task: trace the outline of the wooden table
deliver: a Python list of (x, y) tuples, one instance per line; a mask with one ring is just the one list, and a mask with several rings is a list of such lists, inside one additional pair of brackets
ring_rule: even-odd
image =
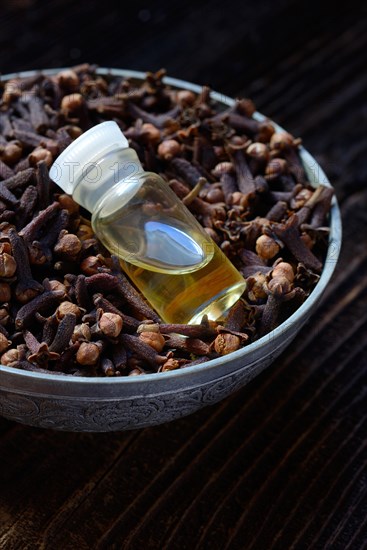
[(276, 3), (187, 2), (180, 4), (158, 1), (151, 7), (138, 3), (119, 12), (114, 2), (29, 1), (3, 2), (0, 30), (3, 71), (59, 66), (89, 60), (105, 65), (141, 69), (167, 67), (171, 75), (210, 85), (230, 95), (245, 94), (255, 99), (258, 108), (299, 137), (320, 162), (335, 185), (344, 219), (344, 244), (339, 265), (323, 304), (290, 348), (260, 377), (225, 401), (171, 424), (133, 432), (106, 434), (76, 434), (34, 429), (0, 419), (0, 549), (87, 549), (91, 548), (176, 549), (360, 549), (367, 547), (366, 365), (367, 361), (367, 131), (367, 54), (366, 11), (361, 2), (350, 0), (343, 7), (311, 0), (304, 5), (290, 0)]

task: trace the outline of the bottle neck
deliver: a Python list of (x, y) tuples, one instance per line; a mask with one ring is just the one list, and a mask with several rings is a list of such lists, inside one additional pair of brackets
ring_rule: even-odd
[(110, 152), (97, 160), (90, 162), (75, 174), (75, 183), (73, 197), (76, 202), (92, 213), (95, 211), (96, 206), (106, 194), (111, 192), (112, 187), (121, 182), (144, 172), (136, 153), (132, 148), (125, 148)]

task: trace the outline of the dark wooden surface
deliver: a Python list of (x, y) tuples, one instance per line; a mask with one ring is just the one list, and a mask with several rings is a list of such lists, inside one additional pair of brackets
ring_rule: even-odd
[(344, 219), (344, 242), (339, 267), (322, 306), (289, 349), (260, 377), (225, 401), (172, 424), (133, 432), (108, 434), (72, 434), (33, 429), (0, 419), (0, 548), (5, 550), (42, 548), (59, 549), (119, 548), (136, 549), (328, 549), (355, 550), (367, 547), (366, 365), (367, 361), (367, 103), (367, 13), (361, 2), (350, 0), (339, 7), (334, 3), (284, 1), (278, 2), (177, 2), (131, 3), (122, 10), (117, 1), (96, 2), (12, 0), (1, 2), (0, 37), (2, 72), (67, 65), (87, 60), (107, 66), (148, 69), (166, 66), (171, 75), (211, 85), (226, 94), (246, 94), (254, 98), (259, 109), (297, 135), (322, 164), (336, 188)]

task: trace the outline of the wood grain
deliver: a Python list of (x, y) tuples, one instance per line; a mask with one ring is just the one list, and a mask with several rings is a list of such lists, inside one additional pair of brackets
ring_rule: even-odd
[(170, 3), (160, 0), (150, 7), (138, 2), (119, 10), (117, 2), (105, 1), (103, 14), (95, 1), (84, 3), (56, 0), (45, 3), (28, 0), (4, 3), (0, 24), (0, 45), (3, 55), (2, 71), (65, 65), (87, 59), (104, 65), (153, 70), (164, 64), (172, 75), (207, 84), (230, 95), (245, 94), (254, 98), (260, 110), (303, 138), (306, 147), (317, 157), (334, 183), (342, 205), (344, 241), (340, 262), (322, 305), (287, 351), (261, 376), (223, 402), (174, 423), (128, 433), (100, 434), (75, 434), (33, 429), (0, 419), (0, 549), (164, 549), (234, 549), (259, 550), (310, 549), (357, 550), (366, 548), (367, 532), (366, 366), (367, 362), (367, 199), (366, 128), (367, 62), (366, 7), (354, 0), (343, 6), (313, 1), (304, 4), (289, 0), (276, 3), (251, 1), (244, 3), (201, 2)]

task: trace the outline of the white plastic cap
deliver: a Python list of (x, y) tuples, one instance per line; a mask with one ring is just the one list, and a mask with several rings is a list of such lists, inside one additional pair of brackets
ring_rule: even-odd
[(72, 195), (76, 184), (84, 168), (104, 156), (109, 152), (118, 149), (125, 149), (129, 147), (128, 142), (115, 121), (106, 121), (91, 128), (70, 144), (58, 157), (51, 167), (49, 172), (50, 178), (62, 188), (65, 193)]

